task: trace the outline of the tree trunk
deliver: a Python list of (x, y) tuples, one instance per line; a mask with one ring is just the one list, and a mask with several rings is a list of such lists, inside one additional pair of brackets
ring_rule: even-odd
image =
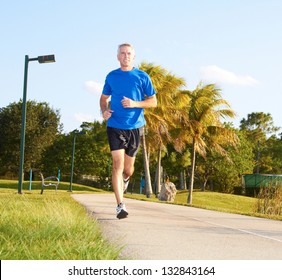
[(186, 173), (184, 168), (183, 171), (180, 172), (180, 189), (183, 190), (187, 189), (186, 178)]
[(204, 178), (201, 189), (201, 191), (205, 191), (206, 189), (207, 184), (208, 180), (208, 176), (207, 178)]
[(142, 139), (142, 143), (143, 161), (144, 165), (145, 181), (145, 187), (146, 197), (149, 198), (151, 197), (152, 191), (151, 179), (150, 175), (149, 162), (147, 154), (146, 142), (145, 138), (144, 127), (143, 129), (143, 134), (141, 138)]
[(160, 193), (161, 185), (161, 149), (159, 146), (158, 155), (157, 167), (156, 174), (156, 196)]
[(188, 201), (187, 199), (188, 204), (192, 204), (192, 198), (194, 182), (195, 166), (196, 156), (195, 145), (195, 141), (193, 138), (192, 151), (191, 158), (192, 156), (191, 165), (191, 173), (189, 185), (189, 190)]
[(180, 186), (179, 186), (181, 190), (184, 190), (184, 178), (183, 171), (181, 171), (179, 175)]
[(183, 173), (183, 182), (184, 186), (183, 184), (184, 190), (187, 189), (186, 177), (186, 173), (184, 168)]

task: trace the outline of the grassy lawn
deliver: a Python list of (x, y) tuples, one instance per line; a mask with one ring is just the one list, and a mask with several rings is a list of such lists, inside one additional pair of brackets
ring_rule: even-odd
[[(53, 190), (45, 190), (43, 195), (40, 194), (40, 183), (34, 185), (35, 189), (30, 191), (26, 191), (21, 195), (17, 194), (17, 181), (0, 181), (0, 205), (1, 209), (0, 216), (0, 259), (5, 260), (22, 260), (24, 259), (33, 260), (112, 260), (117, 259), (120, 249), (104, 240), (102, 236), (98, 225), (93, 218), (87, 215), (84, 208), (70, 197), (70, 193), (64, 190), (59, 190), (57, 193)], [(80, 187), (74, 184), (73, 188), (74, 192), (94, 192), (99, 190), (88, 188), (84, 186)], [(68, 189), (68, 184), (61, 183), (59, 188)], [(25, 184), (23, 190), (29, 189)]]
[[(213, 192), (209, 192), (193, 191), (193, 202), (191, 206), (194, 207), (218, 211), (259, 217), (278, 220), (282, 220), (282, 215), (269, 215), (257, 213), (256, 209), (257, 207), (257, 199), (252, 197), (242, 196), (238, 195), (228, 194)], [(174, 203), (175, 204), (188, 206), (187, 204), (188, 190), (184, 190), (182, 191), (178, 191)], [(155, 202), (159, 202), (159, 201), (154, 195), (150, 198), (146, 198), (144, 195), (136, 194), (126, 194), (125, 196), (128, 198), (136, 199)], [(168, 203), (166, 202), (160, 202), (162, 203)]]
[[(34, 260), (113, 260), (118, 259), (120, 249), (114, 244), (110, 244), (103, 238), (98, 224), (90, 215), (86, 215), (86, 210), (77, 202), (72, 199), (68, 191), (69, 183), (61, 182), (57, 193), (52, 186), (45, 189), (43, 195), (40, 194), (41, 182), (33, 182), (32, 190), (28, 190), (28, 182), (24, 183), (22, 196), (17, 193), (17, 181), (0, 180), (0, 205), (1, 209), (0, 216), (0, 259), (5, 260), (21, 260), (23, 259)], [(196, 207), (219, 211), (249, 215), (282, 220), (282, 216), (269, 216), (255, 213), (257, 199), (249, 197), (211, 192), (205, 192), (195, 191), (193, 194), (193, 207)], [(73, 193), (98, 193), (104, 192), (102, 190), (80, 185), (73, 184)], [(148, 199), (145, 195), (133, 194), (128, 193), (125, 196), (132, 199), (138, 199), (153, 202), (160, 202), (154, 195)], [(187, 205), (187, 191), (179, 191), (177, 195), (174, 204)]]
[[(198, 191), (193, 193), (193, 206), (207, 209), (226, 212), (243, 214), (250, 215), (254, 214), (256, 199), (251, 197), (228, 194), (212, 192), (202, 192)], [(187, 191), (181, 191), (176, 198), (175, 203), (181, 204), (185, 204), (187, 200), (188, 195)]]

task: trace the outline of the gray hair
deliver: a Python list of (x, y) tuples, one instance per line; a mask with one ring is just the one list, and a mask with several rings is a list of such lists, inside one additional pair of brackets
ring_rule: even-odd
[(118, 47), (117, 53), (119, 54), (121, 48), (124, 47), (131, 47), (132, 50), (135, 54), (135, 50), (133, 46), (134, 45), (132, 45), (129, 43), (122, 43), (124, 44), (120, 44)]

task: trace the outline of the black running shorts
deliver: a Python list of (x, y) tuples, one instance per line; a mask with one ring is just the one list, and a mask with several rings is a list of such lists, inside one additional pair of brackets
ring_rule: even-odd
[(126, 154), (127, 155), (131, 157), (135, 157), (138, 151), (140, 144), (140, 129), (125, 130), (109, 127), (107, 127), (107, 131), (108, 139), (111, 151), (117, 150), (124, 149)]

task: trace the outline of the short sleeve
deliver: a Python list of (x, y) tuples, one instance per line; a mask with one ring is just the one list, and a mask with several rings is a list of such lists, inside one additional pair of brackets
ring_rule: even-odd
[(105, 82), (102, 92), (102, 94), (109, 96), (112, 94), (112, 90), (108, 81), (108, 77), (107, 75)]
[(152, 82), (149, 75), (147, 74), (146, 73), (146, 78), (145, 80), (144, 87), (143, 89), (146, 96), (152, 96), (156, 94), (156, 92), (152, 84)]

